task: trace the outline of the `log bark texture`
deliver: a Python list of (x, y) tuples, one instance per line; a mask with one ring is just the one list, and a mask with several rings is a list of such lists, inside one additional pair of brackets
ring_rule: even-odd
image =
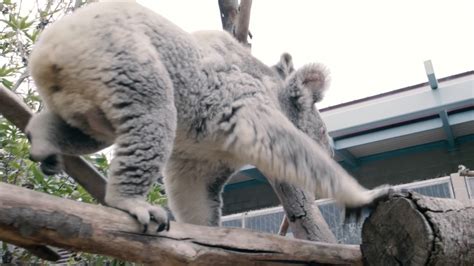
[(269, 265), (278, 264), (305, 265), (312, 263), (337, 264), (349, 264), (360, 263), (361, 257), (359, 246), (320, 243), (294, 239), (236, 228), (222, 228), (198, 226), (172, 222), (170, 231), (157, 234), (151, 233), (140, 233), (140, 226), (136, 220), (124, 212), (115, 209), (64, 199), (6, 184), (0, 183), (0, 240), (23, 245), (49, 245), (116, 257), (125, 260), (156, 265)]
[(368, 265), (474, 265), (474, 207), (473, 202), (464, 203), (453, 199), (447, 199), (426, 197), (416, 193), (409, 192), (394, 195), (389, 201), (379, 204), (376, 209), (364, 223), (362, 233), (362, 251)]

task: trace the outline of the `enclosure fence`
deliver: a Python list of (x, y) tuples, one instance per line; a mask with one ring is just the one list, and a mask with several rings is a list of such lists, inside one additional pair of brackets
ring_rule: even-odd
[[(352, 220), (344, 223), (344, 218), (343, 209), (336, 204), (334, 200), (324, 199), (315, 201), (328, 225), (336, 237), (339, 243), (352, 244), (361, 244), (361, 231), (363, 222), (370, 213), (368, 209), (364, 211), (359, 221)], [(224, 216), (222, 220), (222, 226), (229, 227), (237, 227), (251, 229), (257, 231), (277, 234), (285, 213), (282, 207), (275, 207), (236, 214)], [(450, 176), (395, 186), (397, 188), (406, 188), (427, 196), (445, 198), (455, 198)], [(472, 198), (474, 190), (474, 178), (466, 178), (466, 185)], [(286, 236), (292, 236), (290, 228)]]

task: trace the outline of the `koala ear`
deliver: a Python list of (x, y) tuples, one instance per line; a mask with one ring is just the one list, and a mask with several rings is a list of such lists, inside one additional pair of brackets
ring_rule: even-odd
[(320, 64), (309, 64), (302, 67), (296, 71), (293, 75), (288, 78), (287, 82), (288, 86), (293, 87), (293, 89), (303, 89), (307, 90), (311, 93), (312, 97), (313, 103), (317, 103), (323, 99), (325, 90), (329, 87), (330, 82), (329, 71), (324, 65)]
[(272, 68), (277, 71), (280, 77), (284, 80), (293, 72), (294, 72), (294, 68), (293, 64), (292, 57), (289, 53), (283, 53), (280, 57), (280, 61), (275, 65)]

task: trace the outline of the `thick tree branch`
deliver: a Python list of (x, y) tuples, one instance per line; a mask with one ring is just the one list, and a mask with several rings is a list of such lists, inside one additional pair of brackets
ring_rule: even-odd
[[(145, 263), (167, 265), (215, 265), (239, 263), (254, 264), (266, 264), (278, 262), (285, 264), (307, 264), (312, 262), (330, 264), (349, 264), (361, 262), (360, 246), (328, 244), (298, 240), (236, 228), (221, 228), (197, 226), (172, 222), (170, 231), (157, 234), (147, 234), (139, 233), (141, 227), (136, 220), (129, 215), (116, 209), (68, 200), (6, 184), (0, 183), (0, 240), (27, 245), (49, 245), (107, 255), (130, 261)], [(150, 229), (157, 229), (153, 225)]]
[(290, 227), (295, 238), (316, 241), (332, 243), (337, 243), (337, 240), (327, 224), (318, 207), (314, 205), (314, 198), (308, 193), (301, 189), (286, 183), (278, 183), (270, 182), (282, 205), (285, 211)]
[(240, 0), (240, 8), (239, 5), (238, 0), (218, 0), (219, 7), (222, 24), (223, 29), (233, 35), (238, 41), (246, 46), (250, 46), (246, 38), (249, 36), (249, 27), (250, 15), (252, 0)]
[[(93, 167), (85, 160), (79, 157), (73, 156), (64, 156), (65, 172), (72, 177), (82, 186), (95, 198), (100, 202), (103, 203), (105, 194), (106, 178), (104, 177)], [(25, 128), (32, 114), (31, 110), (29, 108), (17, 95), (0, 84), (0, 114), (2, 115), (21, 130), (24, 131)]]
[(249, 28), (250, 14), (252, 2), (252, 0), (241, 0), (240, 6), (240, 10), (237, 22), (235, 33), (235, 38), (240, 42), (248, 46), (250, 46), (250, 45), (247, 40), (247, 38), (249, 34)]
[(238, 0), (218, 0), (219, 7), (220, 11), (220, 15), (223, 29), (233, 35), (235, 31), (236, 24), (238, 15), (238, 10), (239, 6), (238, 4)]

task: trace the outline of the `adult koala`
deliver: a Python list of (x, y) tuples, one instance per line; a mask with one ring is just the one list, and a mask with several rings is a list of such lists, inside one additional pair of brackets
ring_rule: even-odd
[(328, 139), (314, 103), (320, 99), (327, 82), (326, 70), (320, 65), (307, 65), (292, 73), (291, 61), (286, 54), (277, 66), (270, 68), (261, 63), (229, 35), (223, 32), (200, 32), (188, 34), (164, 18), (135, 3), (108, 3), (91, 4), (62, 19), (43, 32), (30, 57), (29, 68), (47, 109), (34, 116), (27, 127), (27, 134), (31, 143), (31, 159), (42, 162), (42, 169), (47, 173), (54, 173), (60, 170), (60, 154), (82, 154), (94, 152), (115, 143), (115, 154), (110, 167), (105, 201), (108, 205), (128, 212), (136, 217), (146, 230), (151, 218), (159, 224), (158, 231), (168, 228), (168, 219), (164, 209), (144, 201), (150, 186), (164, 169), (165, 185), (171, 208), (178, 221), (206, 225), (218, 225), (220, 216), (222, 187), (232, 173), (245, 164), (254, 164), (267, 176), (279, 181), (288, 182), (329, 197), (334, 197), (345, 206), (356, 207), (366, 205), (387, 192), (387, 188), (372, 193), (362, 187), (336, 163), (330, 157), (324, 149), (312, 139)]

